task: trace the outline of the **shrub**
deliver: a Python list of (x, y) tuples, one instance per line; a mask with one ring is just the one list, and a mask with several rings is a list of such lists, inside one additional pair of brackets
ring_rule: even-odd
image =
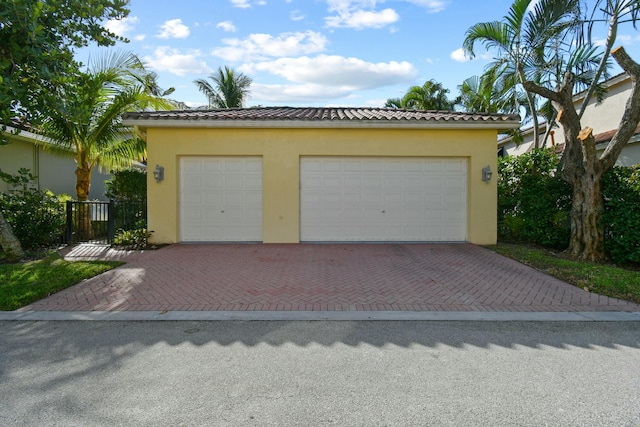
[(147, 195), (146, 172), (134, 169), (128, 169), (124, 170), (113, 172), (113, 178), (105, 181), (106, 195), (109, 199), (116, 201), (146, 201)]
[(115, 172), (113, 178), (105, 182), (106, 190), (106, 194), (114, 203), (114, 219), (116, 228), (127, 231), (142, 228), (146, 228), (146, 193), (147, 189), (146, 180), (146, 172), (133, 169), (129, 169)]
[(614, 167), (604, 175), (602, 185), (604, 200), (604, 207), (603, 220), (605, 228), (605, 250), (613, 261), (619, 263), (640, 263), (640, 164), (633, 167)]
[(571, 206), (571, 188), (556, 172), (559, 158), (552, 150), (544, 149), (518, 156), (500, 158), (498, 165), (498, 234), (503, 239), (529, 242), (564, 250), (568, 244), (570, 233), (569, 215)]
[(148, 238), (150, 235), (146, 228), (138, 228), (131, 230), (125, 230), (119, 229), (114, 237), (113, 246), (117, 246), (124, 247), (128, 249), (137, 250), (145, 249), (148, 244)]
[(29, 184), (33, 177), (28, 170), (22, 169), (15, 175), (2, 174), (2, 179), (18, 188), (5, 194), (0, 194), (0, 208), (5, 218), (12, 228), (13, 232), (25, 250), (31, 250), (53, 246), (59, 243), (65, 227), (65, 212), (64, 205), (59, 198), (49, 191), (41, 191), (34, 188), (29, 188)]

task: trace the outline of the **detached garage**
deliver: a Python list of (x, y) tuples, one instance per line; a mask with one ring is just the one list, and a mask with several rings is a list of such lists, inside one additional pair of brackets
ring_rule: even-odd
[(466, 241), (478, 244), (495, 244), (497, 204), (496, 180), (485, 173), (496, 170), (496, 138), (499, 131), (519, 127), (519, 116), (361, 108), (303, 108), (269, 107), (225, 110), (200, 110), (130, 113), (125, 116), (125, 124), (136, 126), (138, 133), (146, 138), (149, 170), (156, 168), (163, 173), (148, 175), (148, 220), (152, 243), (201, 242), (253, 242), (276, 243), (322, 242), (447, 242)]

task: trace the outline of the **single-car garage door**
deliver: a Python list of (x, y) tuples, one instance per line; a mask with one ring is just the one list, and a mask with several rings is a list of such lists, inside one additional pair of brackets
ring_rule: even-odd
[(386, 158), (302, 157), (301, 166), (301, 241), (465, 241), (467, 226), (467, 160), (462, 158)]
[(181, 157), (180, 162), (180, 240), (184, 242), (207, 241), (262, 241), (262, 159), (258, 157)]

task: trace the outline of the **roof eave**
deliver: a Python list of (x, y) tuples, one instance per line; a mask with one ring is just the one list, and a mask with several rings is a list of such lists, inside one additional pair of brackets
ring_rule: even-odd
[(412, 121), (357, 121), (353, 120), (347, 121), (307, 121), (293, 120), (289, 121), (281, 120), (234, 120), (230, 121), (190, 120), (124, 119), (123, 124), (129, 126), (135, 126), (142, 129), (156, 128), (272, 128), (308, 129), (313, 128), (323, 129), (336, 128), (373, 128), (396, 129), (493, 129), (500, 130), (515, 129), (520, 127), (520, 121), (512, 120), (488, 121), (452, 121), (448, 120)]

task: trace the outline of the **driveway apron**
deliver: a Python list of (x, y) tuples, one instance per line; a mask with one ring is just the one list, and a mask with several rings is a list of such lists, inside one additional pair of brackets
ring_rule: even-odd
[(24, 307), (20, 311), (456, 311), (539, 312), (640, 311), (640, 305), (595, 294), (573, 286), (479, 246), (468, 244), (207, 244), (188, 245), (179, 244), (142, 252), (117, 251), (103, 247), (83, 245), (72, 248), (64, 257), (69, 260), (94, 259), (123, 260), (124, 265)]

